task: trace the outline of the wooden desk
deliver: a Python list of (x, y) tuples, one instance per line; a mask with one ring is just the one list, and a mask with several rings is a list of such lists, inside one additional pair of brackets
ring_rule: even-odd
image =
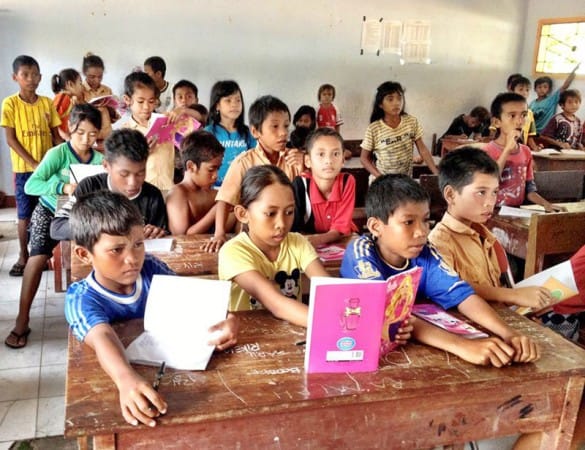
[[(199, 235), (189, 235), (173, 236), (175, 243), (173, 250), (169, 252), (154, 253), (157, 257), (163, 261), (176, 273), (183, 276), (203, 276), (213, 278), (217, 278), (218, 268), (218, 253), (208, 253), (200, 249), (201, 245), (213, 235), (207, 234), (201, 234)], [(74, 253), (71, 253), (71, 277), (72, 281), (78, 281), (86, 277), (91, 271), (91, 266), (80, 261)], [(326, 261), (322, 263), (331, 276), (338, 276), (341, 261)], [(333, 244), (339, 246), (346, 247), (354, 236), (350, 235)]]
[(541, 171), (573, 170), (585, 170), (585, 151), (581, 157), (581, 155), (573, 155), (557, 154), (559, 155), (542, 154), (534, 151), (532, 154), (536, 170)]
[(470, 139), (463, 138), (459, 136), (446, 136), (440, 139), (441, 145), (441, 156), (444, 156), (451, 151), (462, 146), (482, 147), (485, 143), (481, 141)]
[[(240, 313), (242, 323), (238, 346), (230, 351), (213, 355), (206, 372), (194, 372), (167, 370), (159, 388), (169, 405), (168, 414), (158, 419), (156, 428), (130, 426), (121, 418), (116, 387), (99, 366), (93, 351), (69, 335), (65, 422), (65, 437), (78, 437), (82, 449), (92, 435), (94, 449), (273, 448), (422, 448), (543, 430), (545, 434), (541, 449), (569, 449), (585, 377), (585, 352), (560, 336), (504, 308), (501, 313), (507, 323), (541, 342), (542, 358), (536, 363), (515, 365), (500, 369), (474, 366), (444, 352), (414, 342), (386, 356), (377, 373), (305, 374), (303, 368), (304, 348), (294, 344), (304, 338), (305, 330), (276, 319), (262, 311)], [(141, 332), (141, 320), (115, 326), (125, 345)], [(136, 370), (147, 379), (153, 379), (156, 368), (136, 365)]]
[[(530, 218), (526, 218), (494, 215), (485, 225), (495, 234), (507, 253), (526, 260), (527, 244), (529, 240), (529, 232)], [(585, 212), (585, 201), (580, 202), (556, 203), (556, 204), (565, 206), (569, 212)], [(544, 211), (540, 205), (523, 205), (522, 209), (534, 209)]]

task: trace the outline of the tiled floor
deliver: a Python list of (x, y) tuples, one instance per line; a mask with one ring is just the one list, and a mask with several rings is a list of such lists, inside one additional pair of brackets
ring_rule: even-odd
[[(18, 256), (18, 245), (16, 240), (1, 239), (0, 244), (0, 338), (2, 342), (0, 346), (0, 450), (8, 449), (15, 440), (49, 436), (62, 435), (64, 424), (64, 399), (66, 364), (67, 327), (63, 311), (64, 294), (54, 293), (53, 272), (44, 272), (39, 290), (35, 299), (31, 313), (31, 333), (28, 344), (25, 348), (18, 350), (10, 349), (3, 344), (4, 339), (13, 327), (18, 308), (20, 286), (22, 278), (8, 276), (8, 272)], [(14, 209), (0, 209), (0, 221), (14, 221), (16, 216)]]

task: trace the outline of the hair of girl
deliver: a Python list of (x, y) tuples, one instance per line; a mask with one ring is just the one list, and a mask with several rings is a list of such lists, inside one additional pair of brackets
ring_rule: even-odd
[(51, 79), (51, 83), (52, 91), (56, 94), (62, 91), (66, 88), (67, 82), (71, 82), (76, 83), (77, 79), (81, 78), (80, 74), (74, 68), (68, 68), (63, 70), (58, 74), (54, 74)]
[(90, 122), (97, 130), (100, 130), (102, 125), (102, 117), (100, 112), (97, 108), (90, 104), (87, 103), (83, 104), (79, 104), (74, 106), (69, 115), (69, 124), (74, 126), (69, 128), (71, 133), (76, 132), (81, 122), (86, 121)]
[(278, 167), (271, 165), (261, 165), (250, 168), (246, 173), (243, 179), (241, 187), (239, 204), (245, 208), (258, 199), (264, 189), (269, 186), (276, 183), (289, 187), (293, 191), (292, 183), (286, 174)]
[(209, 108), (208, 124), (216, 126), (220, 124), (221, 119), (218, 107), (221, 98), (230, 96), (236, 93), (239, 93), (241, 97), (242, 111), (236, 120), (235, 125), (238, 133), (244, 137), (249, 131), (248, 126), (244, 124), (245, 106), (243, 96), (239, 86), (234, 80), (222, 80), (224, 81), (219, 81), (214, 84), (211, 90)]
[(388, 81), (381, 84), (377, 89), (376, 95), (374, 100), (372, 112), (370, 119), (370, 124), (376, 121), (384, 118), (384, 112), (381, 106), (380, 106), (386, 96), (391, 94), (398, 93), (402, 96), (403, 102), (403, 106), (400, 112), (400, 116), (405, 114), (405, 106), (404, 89), (399, 82)]

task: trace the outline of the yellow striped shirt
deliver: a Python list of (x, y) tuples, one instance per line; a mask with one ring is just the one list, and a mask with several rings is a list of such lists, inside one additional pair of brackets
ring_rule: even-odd
[[(61, 121), (51, 99), (41, 95), (33, 105), (23, 101), (18, 93), (3, 99), (0, 126), (15, 129), (17, 139), (36, 161), (40, 162), (45, 153), (53, 146), (51, 129), (59, 126)], [(11, 147), (11, 158), (13, 173), (33, 172), (34, 168), (28, 164)]]
[(423, 129), (415, 117), (406, 114), (401, 116), (401, 123), (395, 128), (391, 128), (381, 119), (370, 124), (367, 129), (361, 147), (365, 150), (374, 152), (376, 157), (376, 166), (382, 174), (393, 173), (400, 173), (412, 176), (413, 164), (413, 154), (414, 142), (423, 136)]

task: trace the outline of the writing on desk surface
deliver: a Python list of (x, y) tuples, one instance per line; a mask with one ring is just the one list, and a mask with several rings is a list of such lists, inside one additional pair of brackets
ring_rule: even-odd
[(278, 349), (274, 350), (266, 351), (261, 350), (261, 346), (257, 341), (252, 343), (248, 343), (241, 345), (237, 345), (234, 347), (225, 351), (225, 353), (230, 354), (239, 354), (244, 353), (253, 358), (270, 358), (281, 357), (293, 353), (303, 353), (303, 349), (293, 349), (293, 352)]

